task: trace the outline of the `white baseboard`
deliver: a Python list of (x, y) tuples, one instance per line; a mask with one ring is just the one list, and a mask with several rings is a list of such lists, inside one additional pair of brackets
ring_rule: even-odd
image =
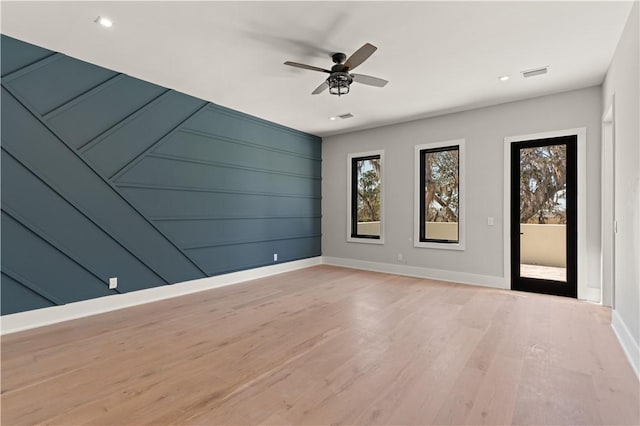
[(266, 266), (258, 268), (157, 287), (126, 293), (86, 300), (63, 305), (39, 309), (7, 315), (0, 317), (0, 336), (39, 327), (143, 304), (235, 284), (308, 267), (322, 264), (322, 256), (312, 258)]
[[(506, 281), (503, 277), (483, 275), (400, 264), (393, 264), (327, 256), (320, 256), (312, 258), (278, 264), (242, 271), (127, 293), (92, 299), (46, 308), (12, 314), (0, 317), (0, 335), (4, 335), (48, 325), (157, 301), (244, 282), (251, 280), (322, 264), (415, 277), (503, 289), (508, 288)], [(640, 369), (640, 350), (617, 313), (613, 311), (612, 325), (637, 374)], [(599, 302), (599, 288), (587, 294), (587, 300)], [(635, 354), (635, 360), (630, 354)]]
[(612, 320), (611, 325), (615, 334), (619, 341), (637, 377), (640, 379), (640, 347), (633, 337), (628, 328), (616, 310), (612, 310)]
[(323, 263), (329, 265), (347, 267), (352, 268), (414, 277), (431, 279), (496, 288), (502, 289), (506, 288), (504, 277), (482, 275), (460, 272), (413, 266), (402, 264), (392, 264), (351, 259), (323, 256)]

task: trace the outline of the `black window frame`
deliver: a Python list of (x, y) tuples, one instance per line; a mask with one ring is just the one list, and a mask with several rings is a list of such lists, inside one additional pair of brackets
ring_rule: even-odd
[[(441, 146), (441, 147), (421, 149), (419, 152), (420, 158), (420, 202), (419, 237), (419, 242), (424, 243), (458, 244), (460, 244), (460, 217), (458, 218), (457, 227), (457, 234), (458, 238), (455, 240), (448, 240), (442, 239), (426, 238), (426, 210), (425, 205), (426, 199), (425, 195), (426, 191), (426, 158), (427, 154), (431, 153), (449, 151), (458, 151), (458, 185), (457, 192), (460, 199), (460, 144), (457, 145)], [(458, 209), (458, 214), (460, 214), (460, 206)]]
[[(357, 163), (360, 161), (372, 160), (376, 159), (381, 162), (381, 154), (373, 154), (375, 155), (370, 155), (351, 158), (351, 234), (350, 232), (351, 238), (358, 238), (376, 240), (380, 240), (382, 236), (376, 235), (358, 234), (358, 210), (357, 206), (358, 194), (357, 188), (358, 184), (358, 170)], [(380, 175), (380, 185), (382, 185), (381, 181), (382, 177)], [(382, 200), (379, 201), (382, 205)], [(381, 204), (380, 208), (382, 208)], [(382, 229), (382, 222), (381, 227)]]

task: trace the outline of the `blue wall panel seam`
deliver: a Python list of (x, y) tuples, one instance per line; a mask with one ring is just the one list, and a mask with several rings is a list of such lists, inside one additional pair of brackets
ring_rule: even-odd
[(210, 103), (208, 109), (215, 111), (234, 118), (238, 118), (253, 122), (260, 125), (278, 130), (287, 132), (297, 136), (301, 136), (309, 141), (321, 143), (322, 139), (318, 136), (307, 133), (260, 118), (229, 109), (225, 107), (212, 103)]
[(102, 91), (119, 81), (127, 77), (125, 74), (117, 74), (105, 80), (75, 96), (71, 99), (52, 109), (46, 113), (41, 115), (44, 121), (48, 121), (55, 117), (61, 113)]
[(120, 120), (116, 123), (93, 138), (79, 146), (77, 150), (83, 154), (104, 140), (109, 136), (118, 130), (134, 121), (147, 111), (150, 108), (158, 104), (165, 96), (171, 92), (171, 89), (167, 89), (131, 113)]
[(64, 57), (64, 55), (56, 52), (53, 53), (26, 65), (3, 76), (2, 77), (2, 83), (9, 83), (13, 80), (29, 73), (58, 60)]
[(263, 145), (213, 133), (186, 127), (187, 128), (180, 129), (180, 132), (188, 133), (214, 140), (219, 140), (219, 141), (247, 146), (271, 152), (274, 152), (292, 156), (311, 160), (319, 162), (323, 159), (279, 148), (274, 148)]
[(189, 187), (180, 186), (158, 185), (145, 184), (130, 182), (118, 182), (117, 186), (121, 188), (131, 188), (156, 190), (154, 189), (173, 191), (203, 192), (212, 193), (240, 194), (247, 195), (252, 195), (273, 197), (294, 198), (317, 199), (322, 199), (322, 196), (315, 196), (300, 194), (295, 194), (273, 193), (252, 191), (230, 190), (215, 188)]
[(256, 240), (231, 241), (227, 241), (219, 243), (204, 244), (198, 245), (193, 245), (184, 247), (185, 250), (196, 250), (215, 247), (222, 247), (239, 245), (254, 244), (266, 242), (280, 241), (301, 239), (312, 238), (318, 238), (322, 236), (322, 234), (308, 234), (310, 235), (305, 235), (289, 236), (273, 238)]
[[(13, 91), (5, 87), (10, 95), (14, 97), (18, 103), (19, 103), (57, 139), (78, 158), (100, 179), (109, 186), (110, 189), (130, 208), (146, 222), (191, 263), (205, 276), (207, 276), (206, 272), (173, 241), (142, 213), (125, 197), (120, 192), (114, 184), (103, 176), (95, 169), (93, 165), (84, 158), (61, 137), (55, 130), (50, 128), (43, 120), (29, 105), (24, 103), (17, 97)], [(168, 283), (168, 280), (161, 278)], [(160, 273), (153, 271), (158, 275)], [(140, 260), (137, 255), (136, 258)]]
[(196, 159), (194, 158), (169, 154), (148, 153), (147, 157), (159, 158), (164, 159), (208, 166), (225, 168), (270, 174), (294, 177), (315, 180), (321, 180), (320, 177), (306, 175), (302, 174), (272, 170), (246, 166), (240, 166), (228, 163), (222, 163), (213, 161)]
[[(21, 215), (14, 209), (5, 202), (3, 204), (0, 210), (12, 218), (19, 224), (33, 234), (44, 241), (50, 246), (65, 256), (100, 281), (106, 285), (107, 283), (106, 279), (96, 272), (91, 265), (86, 265), (81, 262), (72, 254), (70, 250), (50, 236), (40, 228), (29, 221)], [(116, 293), (120, 293), (119, 289), (115, 289)]]
[(88, 141), (80, 145), (77, 149), (80, 153), (84, 154), (92, 148), (98, 145), (111, 135), (127, 125), (133, 122), (146, 112), (151, 108), (162, 102), (162, 100), (173, 90), (167, 89), (161, 93), (110, 127)]
[(322, 215), (309, 215), (305, 216), (291, 215), (285, 215), (283, 216), (150, 216), (150, 219), (154, 221), (205, 221), (228, 220), (268, 220), (291, 219), (320, 219)]
[(171, 129), (135, 157), (128, 162), (109, 177), (109, 181), (116, 181), (124, 174), (139, 163), (146, 155), (162, 144), (174, 133), (178, 131), (180, 127), (196, 116), (208, 105), (205, 103)]
[(68, 197), (64, 195), (62, 191), (58, 189), (55, 185), (49, 182), (46, 178), (35, 172), (33, 167), (29, 167), (28, 162), (20, 159), (13, 153), (10, 150), (4, 143), (1, 149), (5, 154), (10, 156), (24, 168), (32, 174), (46, 186), (52, 190), (52, 191), (94, 225), (108, 237), (121, 247), (136, 260), (139, 262), (151, 272), (166, 283), (170, 282), (162, 276), (142, 260), (109, 232), (104, 227), (99, 224), (77, 204), (70, 201)]
[(26, 278), (15, 272), (3, 264), (1, 267), (2, 273), (14, 280), (21, 285), (27, 288), (50, 302), (56, 305), (64, 305), (65, 302), (41, 288)]

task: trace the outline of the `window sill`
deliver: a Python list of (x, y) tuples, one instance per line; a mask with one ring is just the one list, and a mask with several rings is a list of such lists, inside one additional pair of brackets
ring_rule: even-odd
[(458, 243), (454, 244), (448, 243), (423, 242), (422, 242), (414, 242), (414, 247), (419, 248), (439, 249), (444, 250), (449, 250), (464, 251), (465, 249), (464, 243)]
[(383, 245), (384, 243), (384, 239), (382, 238), (378, 239), (368, 238), (360, 238), (348, 236), (347, 238), (347, 242), (350, 243), (359, 243), (370, 244)]

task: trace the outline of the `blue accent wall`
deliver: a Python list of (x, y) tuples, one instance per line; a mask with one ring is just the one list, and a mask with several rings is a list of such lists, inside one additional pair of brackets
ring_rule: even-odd
[[(2, 93), (1, 98), (1, 311), (3, 315), (153, 287), (272, 264), (275, 252), (280, 262), (321, 255), (321, 138), (238, 112), (2, 35), (1, 42)], [(118, 277), (118, 289), (108, 290), (108, 277)]]

